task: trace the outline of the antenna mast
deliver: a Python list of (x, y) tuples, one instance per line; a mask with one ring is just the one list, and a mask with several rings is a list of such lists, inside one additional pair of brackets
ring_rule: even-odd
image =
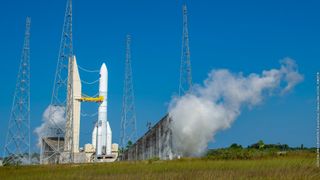
[(188, 92), (192, 91), (192, 77), (191, 68), (190, 53), (189, 42), (188, 23), (188, 19), (187, 6), (185, 3), (183, 6), (183, 27), (182, 44), (181, 55), (180, 74), (179, 92), (179, 96), (181, 96)]
[(131, 36), (127, 34), (126, 45), (126, 50), (125, 71), (124, 85), (123, 98), (122, 113), (121, 122), (121, 126), (120, 143), (120, 147), (125, 148), (128, 142), (130, 141), (133, 143), (136, 139), (137, 134), (136, 129), (136, 117), (134, 101), (134, 95), (132, 77), (131, 56)]
[[(50, 144), (50, 149), (43, 149), (41, 153), (41, 163), (45, 162), (54, 163), (59, 163), (59, 158), (62, 152), (65, 150), (61, 142), (62, 141), (68, 142), (68, 140), (64, 139), (65, 132), (70, 128), (70, 123), (66, 122), (66, 127), (62, 127), (55, 122), (55, 115), (59, 109), (63, 109), (66, 113), (65, 112), (65, 116), (66, 120), (69, 112), (67, 112), (70, 108), (67, 103), (68, 91), (68, 67), (70, 67), (69, 62), (73, 54), (72, 26), (72, 0), (67, 0), (67, 2), (64, 20), (63, 30), (60, 44), (59, 53), (56, 71), (55, 76), (54, 85), (50, 107), (49, 112), (49, 118), (52, 123), (54, 127), (47, 130), (52, 132), (57, 139), (57, 143), (53, 143), (46, 137), (42, 137), (42, 143)], [(71, 138), (67, 134), (67, 139)]]
[(4, 157), (6, 157), (4, 164), (31, 164), (30, 145), (30, 29), (31, 21), (30, 17), (26, 17), (26, 26), (25, 33), (24, 42), (18, 75), (11, 113), (8, 128), (5, 145), (4, 152)]

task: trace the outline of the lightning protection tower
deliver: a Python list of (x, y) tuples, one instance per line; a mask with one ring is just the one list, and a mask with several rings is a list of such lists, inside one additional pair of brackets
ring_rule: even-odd
[(190, 53), (189, 42), (188, 23), (188, 19), (187, 6), (185, 3), (183, 6), (183, 26), (182, 45), (181, 54), (180, 73), (179, 93), (179, 96), (181, 96), (188, 92), (192, 91), (192, 77), (191, 68)]
[(24, 42), (18, 75), (16, 85), (13, 102), (7, 133), (4, 151), (4, 164), (14, 164), (18, 165), (21, 164), (31, 164), (30, 155), (30, 28), (31, 20), (28, 16), (26, 19), (26, 26), (25, 33)]
[[(68, 93), (68, 84), (68, 68), (72, 68), (72, 64), (68, 63), (73, 61), (71, 61), (73, 53), (72, 25), (72, 0), (67, 0), (66, 8), (65, 12), (63, 29), (62, 34), (56, 70), (53, 90), (52, 95), (51, 103), (49, 107), (49, 119), (53, 126), (48, 129), (50, 136), (54, 135), (54, 137), (42, 137), (41, 163), (59, 163), (59, 159), (62, 152), (70, 151), (72, 150), (68, 147), (72, 147), (69, 140), (72, 139), (72, 124), (67, 121), (65, 126), (57, 123), (55, 118), (57, 111), (62, 109), (65, 111), (65, 119), (71, 119), (66, 116), (72, 116), (72, 112), (67, 112), (73, 110), (68, 105), (73, 103), (67, 103), (67, 98), (72, 95)], [(50, 148), (42, 148), (46, 146), (43, 144), (48, 144)], [(52, 142), (54, 139), (55, 143)], [(67, 144), (66, 148), (64, 146)], [(71, 157), (68, 158), (71, 160)]]
[(127, 34), (126, 43), (126, 49), (125, 70), (124, 84), (123, 97), (122, 111), (121, 122), (121, 127), (120, 142), (120, 146), (121, 148), (125, 148), (130, 140), (131, 144), (132, 143), (136, 140), (136, 117), (134, 101), (134, 95), (132, 77), (131, 56), (131, 36)]

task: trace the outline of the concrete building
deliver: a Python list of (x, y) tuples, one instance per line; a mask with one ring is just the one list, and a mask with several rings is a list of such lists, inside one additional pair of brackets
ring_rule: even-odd
[(78, 153), (79, 151), (80, 130), (80, 121), (81, 103), (78, 99), (82, 97), (82, 88), (81, 81), (78, 69), (77, 61), (75, 56), (73, 56), (73, 62), (74, 60), (73, 67), (73, 72), (72, 70), (73, 76), (73, 90), (72, 88), (73, 94), (73, 100), (72, 98), (73, 104), (73, 148), (73, 153)]
[(170, 128), (171, 118), (167, 115), (164, 117), (156, 124), (151, 128), (147, 132), (122, 154), (121, 159), (122, 160), (145, 160), (153, 158), (158, 158), (162, 160), (170, 160), (174, 158), (175, 158), (174, 152), (172, 147), (172, 132)]

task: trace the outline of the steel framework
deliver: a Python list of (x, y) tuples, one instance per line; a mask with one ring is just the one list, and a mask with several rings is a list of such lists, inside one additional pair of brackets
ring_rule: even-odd
[(180, 73), (179, 93), (179, 96), (181, 96), (188, 92), (192, 91), (192, 79), (191, 66), (190, 55), (189, 40), (188, 23), (188, 19), (187, 6), (185, 3), (183, 6), (183, 26), (182, 45), (181, 54)]
[[(70, 134), (72, 137), (72, 123), (71, 125), (68, 118), (72, 112), (68, 112), (73, 108), (68, 107), (71, 105), (67, 101), (68, 96), (72, 96), (72, 94), (68, 93), (68, 88), (71, 88), (68, 82), (68, 68), (72, 67), (71, 61), (73, 53), (72, 26), (72, 0), (67, 0), (66, 10), (65, 12), (63, 29), (61, 39), (57, 64), (55, 76), (54, 85), (49, 113), (49, 118), (53, 125), (51, 131), (55, 132), (55, 137), (57, 137), (57, 143), (50, 146), (50, 152), (46, 152), (44, 149), (41, 153), (41, 163), (59, 163), (60, 156), (63, 151), (71, 152), (70, 145)], [(55, 122), (54, 115), (57, 108), (54, 107), (64, 108), (66, 112), (65, 115), (67, 120), (66, 127), (61, 127)], [(61, 147), (60, 141), (64, 141), (69, 146), (65, 147)], [(48, 137), (42, 137), (42, 142), (50, 144), (50, 142), (47, 142)], [(72, 157), (69, 158), (72, 160)]]
[(317, 121), (316, 126), (316, 148), (317, 160), (316, 165), (319, 169), (320, 165), (320, 72), (317, 72), (316, 77), (316, 85), (317, 95), (316, 102), (317, 100), (316, 107), (316, 117)]
[(136, 117), (134, 101), (134, 97), (133, 82), (132, 77), (131, 56), (131, 36), (127, 34), (126, 41), (126, 49), (125, 70), (124, 84), (123, 97), (122, 111), (121, 122), (121, 128), (120, 141), (120, 145), (121, 149), (126, 147), (128, 142), (131, 141), (132, 144), (136, 139), (137, 134), (136, 125)]
[(24, 42), (18, 75), (16, 85), (12, 107), (8, 128), (5, 145), (4, 152), (4, 158), (5, 156), (4, 164), (31, 164), (30, 153), (30, 30), (31, 20), (28, 16), (26, 19), (26, 26), (25, 33)]

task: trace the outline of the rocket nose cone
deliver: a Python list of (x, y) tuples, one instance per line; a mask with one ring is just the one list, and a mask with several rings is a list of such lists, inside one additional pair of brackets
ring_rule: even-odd
[(107, 68), (105, 63), (103, 63), (100, 69), (100, 72), (107, 72)]

